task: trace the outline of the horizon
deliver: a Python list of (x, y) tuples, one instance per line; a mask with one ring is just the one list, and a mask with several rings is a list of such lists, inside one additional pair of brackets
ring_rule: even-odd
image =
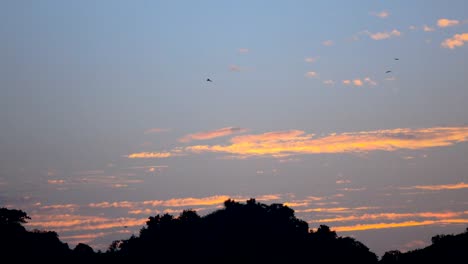
[(176, 216), (185, 209), (193, 209), (203, 216), (221, 207), (228, 198), (243, 202), (251, 197), (264, 204), (281, 203), (293, 209), (297, 217), (307, 222), (313, 230), (323, 223), (342, 236), (350, 236), (363, 243), (380, 257), (389, 250), (406, 251), (430, 245), (432, 235), (462, 233), (468, 225), (468, 77), (466, 73), (468, 53), (468, 1), (364, 1), (357, 3), (338, 1), (296, 1), (292, 3), (256, 1), (200, 1), (196, 3), (177, 1), (40, 1), (6, 1), (0, 10), (0, 32), (4, 40), (0, 45), (0, 124), (0, 207), (24, 210), (31, 218), (26, 228), (56, 231), (63, 242), (73, 245), (85, 243), (103, 252), (115, 239), (125, 239), (138, 232), (149, 216), (166, 213)]

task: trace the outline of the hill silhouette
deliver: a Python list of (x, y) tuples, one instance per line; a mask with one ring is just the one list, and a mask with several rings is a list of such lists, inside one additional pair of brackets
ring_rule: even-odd
[(0, 259), (5, 260), (10, 258), (19, 259), (26, 257), (60, 257), (75, 262), (88, 263), (92, 262), (141, 260), (158, 263), (168, 261), (179, 263), (183, 262), (206, 263), (304, 263), (407, 263), (436, 261), (454, 263), (468, 263), (468, 231), (458, 235), (438, 235), (432, 238), (433, 244), (425, 248), (403, 253), (396, 250), (386, 252), (381, 260), (362, 243), (350, 237), (340, 237), (326, 225), (321, 225), (314, 231), (310, 230), (306, 222), (295, 217), (294, 210), (282, 204), (273, 204), (269, 205), (258, 203), (254, 198), (242, 203), (229, 199), (224, 202), (224, 207), (202, 217), (194, 210), (185, 210), (177, 217), (167, 214), (151, 216), (137, 236), (133, 235), (127, 239), (113, 241), (106, 252), (96, 252), (88, 245), (80, 243), (72, 251), (67, 244), (60, 241), (57, 234), (52, 231), (26, 230), (23, 226), (30, 218), (22, 210), (0, 208)]

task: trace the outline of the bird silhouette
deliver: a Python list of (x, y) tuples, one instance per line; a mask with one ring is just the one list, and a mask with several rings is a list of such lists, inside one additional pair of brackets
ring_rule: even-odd
[(394, 58), (394, 60), (399, 60), (399, 58)]
[(384, 73), (390, 73), (392, 71), (389, 70)]
[(212, 82), (212, 80), (208, 78), (205, 80), (208, 82)]

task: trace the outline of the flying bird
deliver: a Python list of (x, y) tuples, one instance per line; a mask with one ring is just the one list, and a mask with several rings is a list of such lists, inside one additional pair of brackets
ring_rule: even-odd
[(212, 80), (208, 78), (205, 80), (208, 82), (212, 82)]
[(394, 58), (394, 60), (399, 60), (399, 58)]
[(389, 70), (384, 73), (390, 73), (392, 71)]

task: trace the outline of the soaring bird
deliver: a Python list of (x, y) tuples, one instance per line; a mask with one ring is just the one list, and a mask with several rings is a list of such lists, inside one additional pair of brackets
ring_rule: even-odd
[(394, 60), (399, 60), (399, 58), (394, 58)]
[(212, 82), (212, 80), (208, 78), (205, 80), (208, 82)]
[(384, 73), (390, 73), (392, 71), (389, 70)]

